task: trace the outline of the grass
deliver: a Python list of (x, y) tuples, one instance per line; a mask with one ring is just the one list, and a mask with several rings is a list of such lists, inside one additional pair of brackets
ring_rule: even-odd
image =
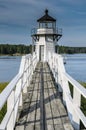
[[(80, 108), (86, 117), (86, 100), (81, 94), (81, 104)], [(73, 97), (73, 86), (70, 82), (69, 85), (70, 90), (71, 94), (72, 99)], [(84, 82), (79, 82), (80, 84), (86, 88), (86, 83)], [(80, 121), (80, 129), (84, 129), (83, 123)]]
[[(82, 95), (81, 97), (81, 109), (85, 115), (86, 117), (86, 100)], [(82, 82), (80, 82), (82, 86), (83, 85), (86, 89), (86, 83)]]
[(72, 99), (73, 97), (73, 85), (69, 82), (68, 82), (71, 95)]
[[(86, 117), (86, 100), (81, 94), (81, 107), (80, 107), (83, 112), (85, 115)], [(73, 86), (70, 82), (69, 85), (69, 87), (71, 92), (71, 96), (73, 99)], [(79, 82), (80, 84), (86, 88), (86, 83), (84, 82)]]
[(0, 94), (8, 84), (8, 82), (6, 82), (2, 83), (4, 82), (0, 83)]
[[(0, 111), (0, 124), (3, 118), (6, 113), (7, 109), (7, 104), (5, 102), (5, 104), (1, 110)], [(5, 83), (0, 83), (0, 94), (8, 84), (8, 82), (3, 82)]]

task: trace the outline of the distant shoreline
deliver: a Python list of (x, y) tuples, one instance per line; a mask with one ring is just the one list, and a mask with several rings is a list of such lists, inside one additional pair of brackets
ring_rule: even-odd
[(26, 54), (14, 53), (16, 54), (0, 54), (0, 56), (22, 56)]
[(30, 53), (32, 52), (32, 45), (23, 45), (19, 44), (19, 45), (5, 44), (0, 44), (0, 55), (18, 55), (18, 56)]
[[(19, 45), (5, 44), (0, 44), (0, 55), (7, 55), (16, 56), (20, 56), (31, 53), (32, 51), (32, 45), (23, 45), (19, 44)], [(86, 53), (86, 47), (73, 47), (57, 45), (56, 47), (55, 45), (55, 51), (59, 53), (60, 54), (75, 54), (82, 53)]]

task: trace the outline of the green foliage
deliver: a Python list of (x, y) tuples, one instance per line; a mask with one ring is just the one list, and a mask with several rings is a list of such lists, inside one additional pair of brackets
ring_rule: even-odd
[(8, 82), (3, 82), (1, 83), (0, 84), (0, 94), (2, 92), (4, 88), (8, 85)]
[[(6, 103), (0, 111), (0, 124), (3, 118), (6, 113), (7, 109), (7, 105)], [(0, 83), (0, 94), (2, 92), (4, 88), (8, 85), (8, 82), (4, 82), (6, 83)]]
[(0, 124), (1, 122), (2, 121), (4, 116), (5, 116), (7, 109), (7, 102), (0, 111)]
[[(86, 100), (81, 94), (81, 109), (85, 115), (86, 117)], [(84, 82), (80, 82), (80, 84), (84, 86), (86, 89), (86, 83)], [(81, 126), (80, 124), (81, 128), (81, 129), (85, 129), (83, 124), (84, 123), (80, 122)]]
[[(20, 54), (27, 54), (32, 52), (32, 45), (27, 46), (29, 45), (20, 45), (22, 44), (18, 45), (6, 44), (0, 44), (0, 54), (3, 55), (1, 54), (12, 55), (17, 53)], [(79, 53), (86, 53), (86, 47), (74, 47), (60, 46), (56, 46), (55, 50), (57, 50), (55, 51), (61, 54), (64, 53), (68, 54)]]
[(59, 51), (57, 52), (61, 54), (63, 53), (68, 54), (81, 53), (86, 53), (86, 47), (71, 47), (63, 46), (59, 46), (55, 48)]
[(71, 95), (72, 99), (73, 97), (73, 85), (69, 82), (68, 82)]
[[(85, 115), (86, 117), (86, 100), (82, 95), (81, 97), (81, 109)], [(82, 86), (83, 85), (86, 89), (86, 83), (82, 82), (80, 82)]]
[(10, 55), (18, 53), (21, 54), (26, 54), (31, 53), (32, 49), (32, 46), (30, 44), (29, 46), (23, 45), (14, 45), (4, 44), (0, 44), (0, 52), (1, 56), (3, 54), (10, 54)]
[[(81, 94), (81, 107), (80, 108), (86, 117), (86, 100)], [(73, 97), (73, 86), (69, 81), (69, 88), (71, 93), (72, 99)], [(84, 129), (84, 126), (82, 122), (80, 120), (80, 129)], [(84, 82), (79, 82), (82, 86), (86, 88), (86, 83)]]
[(80, 84), (86, 88), (86, 83), (84, 82), (80, 82)]
[[(81, 109), (86, 116), (86, 100), (81, 94)], [(73, 98), (73, 86), (70, 82), (69, 85), (69, 86), (72, 98)], [(82, 86), (86, 88), (86, 83), (84, 82), (79, 82)]]

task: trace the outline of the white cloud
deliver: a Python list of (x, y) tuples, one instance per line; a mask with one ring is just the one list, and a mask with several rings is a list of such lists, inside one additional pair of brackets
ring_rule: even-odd
[(76, 6), (81, 5), (82, 5), (86, 4), (86, 0), (59, 0), (62, 1), (64, 3), (66, 3), (72, 5), (78, 5)]
[[(2, 42), (5, 39), (10, 40), (10, 39), (14, 41), (16, 38), (16, 41), (21, 41), (21, 38), (23, 41), (26, 37), (27, 40), (27, 36), (23, 35), (26, 34), (30, 35), (31, 28), (36, 27), (36, 20), (43, 15), (44, 15), (44, 11), (47, 7), (49, 10), (49, 14), (54, 17), (58, 20), (57, 23), (60, 27), (62, 26), (64, 33), (64, 38), (63, 36), (64, 42), (71, 43), (75, 41), (76, 43), (78, 34), (80, 36), (79, 32), (80, 31), (86, 34), (86, 18), (85, 16), (86, 14), (84, 6), (83, 7), (81, 6), (86, 4), (85, 0), (75, 0), (77, 1), (71, 0), (54, 0), (56, 1), (49, 0), (45, 1), (47, 0), (0, 0), (0, 33), (2, 32), (3, 36), (0, 34), (3, 37), (0, 37), (1, 40), (2, 38)], [(80, 39), (80, 37), (78, 39), (81, 43), (81, 39), (82, 40), (86, 38), (84, 37)], [(71, 35), (71, 34), (74, 33), (75, 37), (73, 39)], [(6, 33), (9, 32), (9, 35), (7, 35)], [(82, 14), (84, 17), (81, 18)], [(83, 41), (84, 44), (86, 40)], [(78, 30), (77, 32), (75, 31)]]

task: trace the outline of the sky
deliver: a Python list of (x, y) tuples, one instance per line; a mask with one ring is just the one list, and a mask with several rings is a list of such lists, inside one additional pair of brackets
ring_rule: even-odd
[(0, 44), (4, 44), (8, 43), (9, 44), (23, 44), (28, 45), (32, 43), (31, 34), (32, 27), (33, 28), (37, 28), (37, 19), (44, 15), (45, 8), (49, 10), (49, 15), (53, 17), (57, 20), (57, 26), (58, 28), (62, 28), (63, 32), (63, 36), (62, 37), (58, 42), (59, 45), (70, 46), (79, 46), (86, 47), (86, 0), (0, 0)]

